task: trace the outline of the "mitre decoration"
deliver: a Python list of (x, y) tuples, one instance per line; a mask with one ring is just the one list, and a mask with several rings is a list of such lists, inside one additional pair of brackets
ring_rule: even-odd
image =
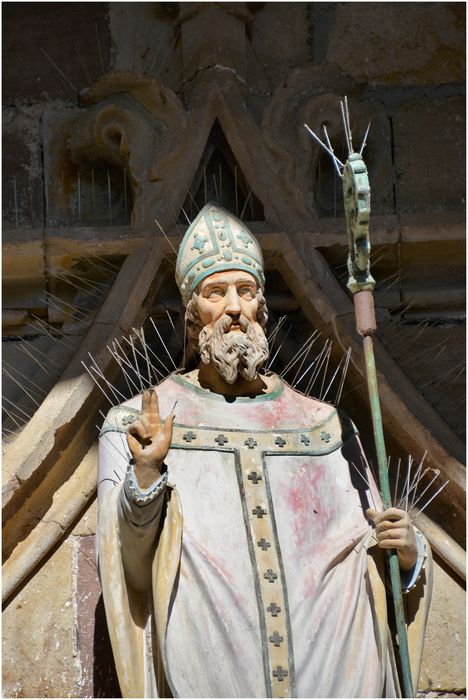
[(202, 280), (217, 272), (234, 269), (244, 270), (253, 275), (262, 290), (265, 282), (261, 249), (256, 239), (243, 222), (226, 210), (214, 203), (208, 203), (199, 213), (188, 229), (180, 245), (177, 259), (175, 276), (185, 305)]

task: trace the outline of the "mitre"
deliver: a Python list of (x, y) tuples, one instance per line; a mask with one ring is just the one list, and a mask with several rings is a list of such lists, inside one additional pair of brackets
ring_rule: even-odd
[(217, 272), (236, 269), (248, 272), (255, 278), (259, 286), (263, 291), (265, 282), (263, 257), (259, 243), (243, 222), (228, 211), (214, 203), (208, 203), (203, 208), (188, 229), (180, 245), (177, 259), (175, 276), (185, 306), (202, 280)]

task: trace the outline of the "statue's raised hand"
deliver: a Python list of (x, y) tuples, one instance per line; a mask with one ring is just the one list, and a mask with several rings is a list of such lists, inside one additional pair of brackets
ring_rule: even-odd
[(133, 458), (134, 472), (140, 487), (146, 489), (161, 475), (161, 468), (170, 446), (172, 438), (173, 426), (175, 415), (171, 412), (162, 425), (159, 413), (159, 407), (157, 394), (155, 390), (148, 390), (143, 392), (142, 401), (142, 410), (140, 418), (128, 427), (127, 436), (128, 445)]

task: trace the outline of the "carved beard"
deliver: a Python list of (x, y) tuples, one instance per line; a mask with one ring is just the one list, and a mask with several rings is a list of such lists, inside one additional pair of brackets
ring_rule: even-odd
[(255, 379), (260, 368), (265, 362), (268, 357), (268, 342), (261, 326), (258, 322), (251, 323), (242, 315), (238, 319), (241, 331), (228, 331), (233, 321), (229, 315), (224, 315), (212, 326), (205, 326), (199, 333), (199, 349), (201, 360), (205, 364), (212, 362), (225, 381), (231, 385), (235, 382), (239, 374), (247, 380)]

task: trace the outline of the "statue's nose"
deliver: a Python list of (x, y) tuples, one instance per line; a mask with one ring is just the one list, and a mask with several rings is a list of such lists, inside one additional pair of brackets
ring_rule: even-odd
[(240, 315), (241, 310), (240, 301), (237, 290), (229, 290), (226, 296), (226, 301), (225, 312), (232, 316)]

